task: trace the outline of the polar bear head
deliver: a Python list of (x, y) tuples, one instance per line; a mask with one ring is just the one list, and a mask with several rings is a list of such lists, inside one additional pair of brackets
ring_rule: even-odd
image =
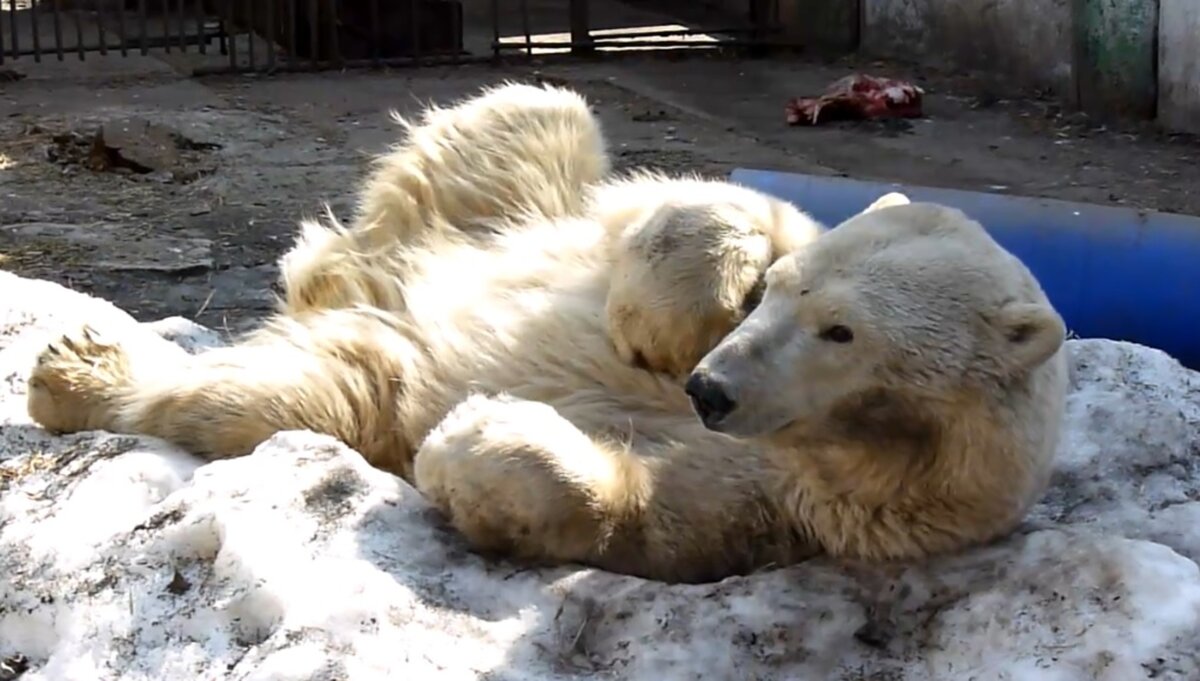
[(962, 401), (998, 403), (1025, 389), (1022, 381), (1059, 352), (1064, 343), (1065, 325), (1028, 269), (990, 237), (982, 227), (959, 210), (932, 204), (910, 203), (900, 195), (887, 196), (802, 249), (779, 260), (767, 270), (765, 292), (759, 306), (696, 366), (686, 386), (697, 412), (708, 428), (738, 437), (767, 437), (788, 431), (820, 432), (839, 423), (851, 438), (855, 429), (900, 428), (916, 417)]

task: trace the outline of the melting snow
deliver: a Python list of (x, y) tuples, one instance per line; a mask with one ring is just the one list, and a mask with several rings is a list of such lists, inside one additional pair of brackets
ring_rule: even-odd
[[(816, 560), (783, 570), (706, 585), (670, 586), (583, 569), (524, 571), (472, 555), (413, 489), (330, 438), (302, 432), (280, 433), (248, 457), (208, 464), (154, 439), (97, 433), (52, 438), (31, 424), (24, 412), (24, 379), (34, 355), (54, 329), (103, 316), (115, 323), (135, 323), (113, 306), (57, 286), (0, 273), (0, 657), (28, 659), (22, 681), (213, 679), (572, 679), (853, 679), (1066, 681), (1070, 680), (1200, 679), (1200, 377), (1154, 349), (1106, 341), (1071, 341), (1074, 385), (1055, 484), (1021, 531), (1007, 540), (953, 559), (885, 571)], [(213, 333), (181, 320), (166, 320), (151, 328), (195, 352), (221, 342)]]

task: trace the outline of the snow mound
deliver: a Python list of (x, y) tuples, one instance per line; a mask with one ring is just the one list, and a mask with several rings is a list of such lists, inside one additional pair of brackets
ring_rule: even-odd
[[(329, 437), (300, 432), (279, 433), (249, 457), (207, 464), (155, 439), (92, 432), (53, 438), (31, 424), (24, 411), (25, 375), (48, 334), (86, 320), (136, 323), (111, 305), (51, 284), (0, 275), (0, 525), (0, 678), (58, 681), (209, 679), (286, 680), (410, 678), (520, 680), (595, 678), (648, 679), (850, 679), (1067, 681), (1200, 678), (1200, 376), (1155, 350), (1109, 341), (1071, 341), (1073, 381), (1067, 433), (1053, 487), (1019, 533), (992, 546), (926, 565), (876, 569), (817, 560), (782, 570), (705, 585), (671, 586), (584, 569), (524, 570), (473, 555), (413, 489)], [(152, 328), (196, 352), (220, 343), (219, 336), (179, 319)]]

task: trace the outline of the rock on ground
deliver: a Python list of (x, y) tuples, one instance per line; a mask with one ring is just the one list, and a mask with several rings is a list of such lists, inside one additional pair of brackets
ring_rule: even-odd
[[(708, 585), (671, 586), (584, 569), (524, 570), (473, 555), (412, 488), (329, 437), (301, 432), (279, 433), (248, 457), (208, 464), (155, 439), (94, 433), (53, 438), (31, 424), (24, 412), (25, 377), (36, 352), (55, 330), (87, 320), (134, 325), (134, 320), (107, 303), (47, 283), (0, 273), (0, 605), (0, 655), (28, 681), (207, 679), (651, 679), (1069, 680), (1200, 679), (1200, 377), (1154, 349), (1107, 341), (1070, 341), (1075, 377), (1056, 483), (1022, 530), (1007, 540), (956, 558), (886, 572), (819, 561)], [(150, 328), (196, 352), (222, 342), (217, 335), (175, 318)]]

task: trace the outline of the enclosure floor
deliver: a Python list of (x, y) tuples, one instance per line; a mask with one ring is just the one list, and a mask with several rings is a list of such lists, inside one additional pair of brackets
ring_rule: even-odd
[[(298, 217), (319, 213), (325, 200), (343, 217), (352, 210), (354, 185), (367, 169), (367, 160), (397, 138), (387, 110), (411, 112), (430, 100), (446, 102), (504, 78), (529, 78), (534, 71), (581, 90), (595, 103), (619, 167), (646, 166), (718, 176), (743, 166), (1130, 205), (1200, 215), (1200, 193), (1194, 190), (1200, 143), (1142, 128), (1100, 128), (1058, 113), (1051, 101), (1011, 92), (1001, 84), (893, 64), (709, 58), (631, 57), (584, 64), (454, 68), (194, 79), (186, 75), (189, 55), (141, 56), (6, 62), (23, 79), (0, 81), (0, 268), (55, 280), (110, 299), (144, 319), (180, 314), (217, 328), (240, 331), (270, 310), (277, 258), (290, 242)], [(845, 124), (819, 128), (787, 128), (783, 105), (789, 97), (815, 93), (854, 68), (914, 79), (927, 89), (927, 118), (907, 124)], [(99, 172), (48, 157), (56, 136), (72, 131), (87, 135), (103, 122), (129, 116), (167, 125), (192, 140), (221, 147), (184, 153), (182, 174)]]

